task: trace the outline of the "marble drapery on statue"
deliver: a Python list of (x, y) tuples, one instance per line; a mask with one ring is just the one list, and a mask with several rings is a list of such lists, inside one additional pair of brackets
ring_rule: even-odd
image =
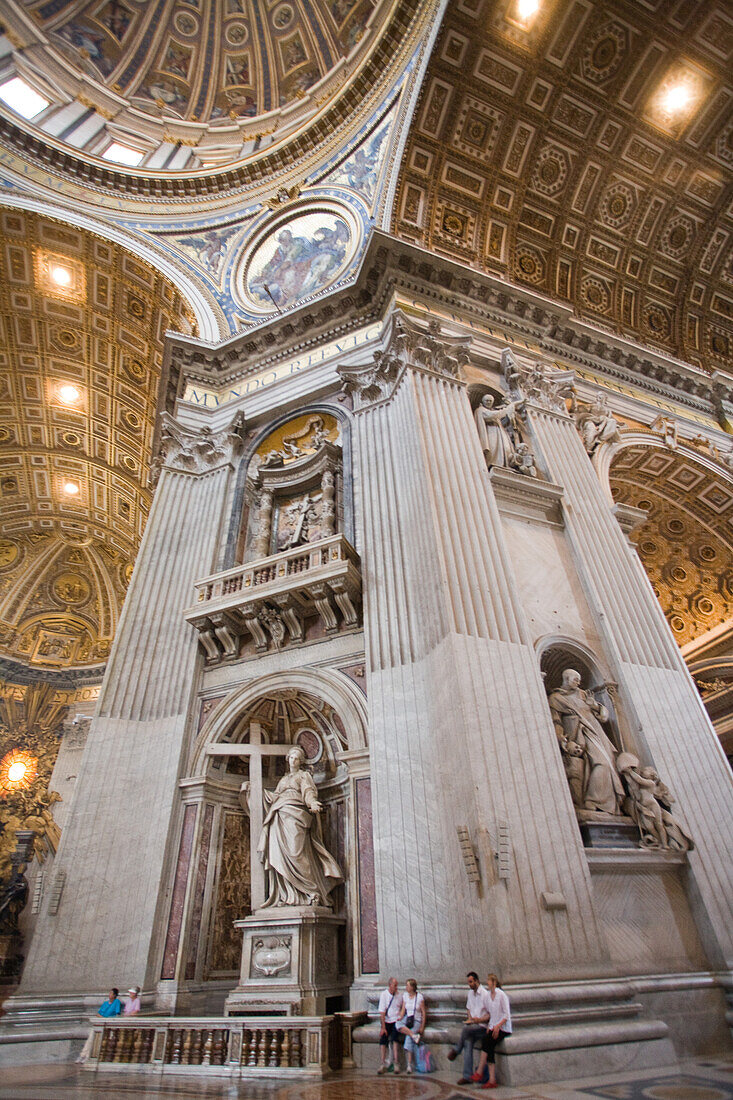
[(331, 906), (329, 894), (343, 879), (341, 869), (322, 843), (318, 816), (323, 810), (313, 778), (303, 767), (305, 757), (302, 749), (296, 747), (287, 756), (289, 772), (279, 781), (274, 792), (264, 791), (265, 803), (269, 808), (264, 819), (258, 850), (266, 872), (268, 893), (264, 906)]
[(518, 432), (518, 416), (524, 405), (523, 401), (508, 402), (496, 408), (493, 395), (486, 393), (474, 415), (482, 449), (489, 467), (497, 466), (510, 467), (514, 465), (515, 451), (515, 442)]
[(581, 676), (576, 670), (566, 669), (562, 676), (562, 686), (549, 694), (549, 702), (559, 741), (573, 801), (577, 809), (618, 815), (625, 792), (617, 771), (616, 760), (617, 751), (600, 724), (608, 720), (608, 711), (591, 693), (580, 688)]

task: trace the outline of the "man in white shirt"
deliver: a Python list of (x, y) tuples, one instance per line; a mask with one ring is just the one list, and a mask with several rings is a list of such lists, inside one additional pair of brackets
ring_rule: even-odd
[(480, 1047), (486, 1032), (486, 1026), (489, 1019), (489, 1007), (487, 1003), (487, 990), (480, 984), (477, 973), (472, 971), (467, 974), (469, 991), (466, 1004), (467, 1015), (458, 1044), (449, 1051), (447, 1057), (451, 1062), (463, 1051), (463, 1072), (457, 1084), (466, 1084), (470, 1082), (473, 1072), (473, 1056), (475, 1047)]
[[(380, 1067), (377, 1073), (382, 1074), (389, 1072), (399, 1073), (399, 1050), (400, 1042), (396, 1024), (402, 1013), (403, 1001), (403, 996), (398, 990), (398, 980), (392, 976), (389, 980), (387, 987), (380, 996), (378, 1009), (380, 1016)], [(392, 1061), (389, 1060), (390, 1046), (392, 1051)]]

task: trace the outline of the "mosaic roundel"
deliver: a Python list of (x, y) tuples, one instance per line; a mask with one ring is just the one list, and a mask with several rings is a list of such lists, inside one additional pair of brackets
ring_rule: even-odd
[(354, 219), (344, 210), (325, 208), (298, 214), (278, 223), (259, 239), (245, 260), (240, 283), (240, 290), (248, 305), (259, 313), (286, 309), (332, 286), (349, 264), (358, 246), (357, 229)]

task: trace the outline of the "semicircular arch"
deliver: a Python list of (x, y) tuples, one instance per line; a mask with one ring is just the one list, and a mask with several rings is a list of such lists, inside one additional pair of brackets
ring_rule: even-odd
[(205, 775), (206, 745), (220, 741), (242, 715), (261, 698), (278, 692), (295, 690), (322, 700), (332, 707), (342, 722), (347, 740), (349, 752), (358, 752), (367, 749), (367, 710), (365, 696), (344, 672), (320, 669), (300, 669), (273, 673), (249, 682), (229, 695), (213, 711), (197, 735), (191, 758), (190, 777)]

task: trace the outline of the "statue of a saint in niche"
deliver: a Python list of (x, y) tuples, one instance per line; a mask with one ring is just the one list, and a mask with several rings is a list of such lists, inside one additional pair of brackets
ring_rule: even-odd
[(619, 814), (621, 803), (625, 793), (617, 771), (616, 757), (618, 751), (608, 737), (601, 724), (610, 718), (607, 709), (589, 692), (580, 688), (581, 676), (575, 669), (565, 669), (562, 675), (562, 686), (549, 694), (549, 701), (575, 809), (613, 814)]
[(287, 756), (288, 772), (279, 782), (274, 792), (264, 791), (265, 803), (269, 808), (264, 819), (258, 852), (266, 873), (268, 894), (264, 906), (331, 906), (329, 894), (343, 879), (341, 870), (322, 842), (319, 816), (323, 810), (313, 778), (304, 767), (305, 753), (296, 745)]
[(488, 466), (511, 467), (516, 457), (516, 444), (519, 440), (519, 428), (518, 417), (524, 407), (524, 401), (512, 401), (496, 407), (493, 395), (486, 393), (475, 413), (475, 420), (481, 444)]

